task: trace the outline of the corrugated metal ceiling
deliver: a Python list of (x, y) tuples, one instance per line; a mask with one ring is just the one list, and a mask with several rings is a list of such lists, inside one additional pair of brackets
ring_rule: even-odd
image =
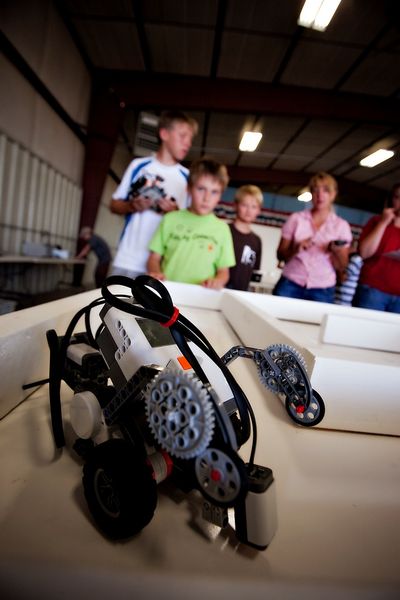
[[(265, 190), (283, 193), (295, 193), (300, 186), (298, 182), (317, 170), (328, 170), (338, 177), (343, 188), (351, 181), (351, 193), (342, 193), (340, 199), (345, 204), (359, 206), (364, 194), (375, 200), (378, 210), (380, 198), (399, 178), (400, 155), (373, 169), (359, 168), (358, 160), (379, 143), (398, 152), (400, 144), (400, 90), (400, 3), (395, 0), (343, 0), (331, 24), (324, 34), (296, 26), (302, 0), (113, 0), (59, 0), (56, 5), (93, 74), (107, 72), (110, 82), (115, 78), (134, 86), (135, 76), (143, 73), (160, 84), (160, 93), (140, 106), (128, 98), (123, 140), (133, 141), (139, 112), (145, 110), (158, 114), (169, 102), (199, 119), (200, 130), (188, 160), (205, 153), (213, 155), (228, 164), (238, 181), (253, 173)], [(251, 154), (238, 152), (239, 138), (246, 124), (261, 127), (264, 137), (257, 151)], [(218, 106), (210, 107), (200, 98), (196, 106), (187, 99), (200, 90), (205, 79), (216, 85), (220, 84)], [(257, 85), (269, 87), (277, 97), (274, 107), (251, 103)], [(309, 101), (299, 105), (299, 93), (308, 93)], [(186, 93), (182, 93), (182, 81), (187, 82)], [(334, 108), (322, 106), (326, 99)], [(225, 86), (226, 82), (234, 82), (234, 87)], [(375, 111), (378, 102), (382, 114)]]

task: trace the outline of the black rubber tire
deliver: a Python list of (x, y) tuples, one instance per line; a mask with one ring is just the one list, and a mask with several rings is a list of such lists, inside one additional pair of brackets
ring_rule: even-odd
[(313, 399), (319, 406), (319, 408), (314, 419), (310, 420), (306, 420), (298, 417), (296, 413), (291, 406), (287, 398), (285, 402), (285, 407), (287, 412), (292, 420), (297, 424), (304, 427), (311, 427), (316, 425), (320, 423), (324, 417), (325, 413), (325, 405), (323, 400), (319, 394), (313, 389), (312, 391), (313, 395)]
[(113, 439), (98, 445), (89, 454), (83, 469), (83, 484), (85, 496), (89, 509), (100, 530), (108, 537), (112, 539), (122, 539), (130, 537), (142, 530), (152, 519), (157, 503), (157, 486), (149, 466), (140, 459), (129, 443), (124, 440)]

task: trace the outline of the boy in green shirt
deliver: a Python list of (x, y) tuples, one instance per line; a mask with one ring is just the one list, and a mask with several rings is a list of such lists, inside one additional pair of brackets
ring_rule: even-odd
[(229, 180), (226, 167), (213, 159), (203, 158), (193, 162), (190, 169), (188, 186), (192, 201), (188, 209), (172, 212), (165, 215), (150, 243), (150, 255), (147, 265), (148, 273), (157, 279), (199, 284), (212, 289), (222, 289), (229, 279), (229, 268), (235, 265), (235, 258), (231, 234), (228, 225), (217, 217), (213, 213)]

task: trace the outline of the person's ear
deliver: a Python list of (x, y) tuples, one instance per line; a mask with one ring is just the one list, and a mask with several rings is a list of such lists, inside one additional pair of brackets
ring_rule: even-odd
[(165, 142), (168, 138), (169, 130), (165, 128), (161, 128), (159, 131), (159, 137), (161, 141)]

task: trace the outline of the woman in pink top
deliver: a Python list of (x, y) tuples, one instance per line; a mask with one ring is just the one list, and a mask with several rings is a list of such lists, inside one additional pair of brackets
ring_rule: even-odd
[(336, 272), (347, 268), (349, 250), (352, 240), (352, 234), (349, 224), (343, 219), (337, 216), (333, 210), (332, 206), (337, 194), (337, 182), (331, 175), (322, 172), (315, 175), (310, 179), (309, 186), (312, 196), (312, 209), (291, 214), (282, 228), (282, 235), (277, 252), (278, 260), (285, 263), (282, 274), (273, 291), (274, 295), (324, 302), (333, 303), (334, 299), (336, 280)]

